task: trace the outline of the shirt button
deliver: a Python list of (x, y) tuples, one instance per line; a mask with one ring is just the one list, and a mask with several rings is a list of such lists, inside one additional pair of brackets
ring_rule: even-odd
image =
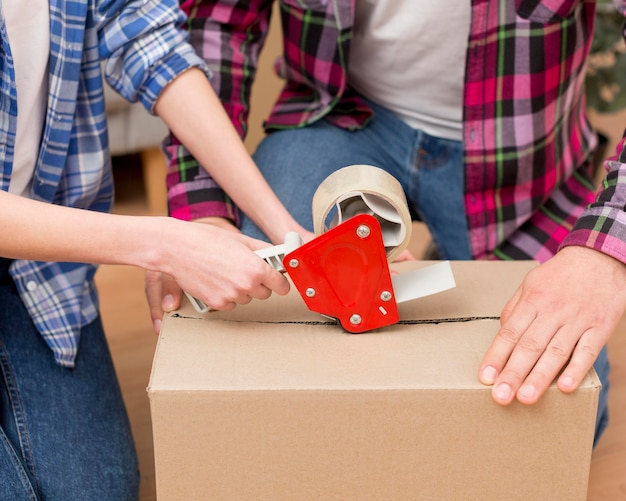
[(28, 290), (28, 291), (33, 292), (38, 288), (38, 284), (34, 281), (30, 281), (28, 282), (27, 282), (26, 286)]

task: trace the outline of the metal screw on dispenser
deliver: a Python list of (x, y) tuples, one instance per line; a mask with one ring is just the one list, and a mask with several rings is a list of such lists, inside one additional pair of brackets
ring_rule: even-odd
[(381, 300), (386, 302), (391, 300), (392, 298), (392, 293), (388, 291), (383, 291), (380, 296)]
[(289, 262), (289, 266), (292, 268), (297, 268), (299, 265), (299, 261), (296, 259), (291, 259)]
[(350, 318), (350, 323), (353, 325), (359, 325), (362, 321), (362, 319), (360, 315), (358, 314), (353, 314)]
[(307, 288), (305, 293), (307, 297), (312, 298), (310, 297), (314, 297), (316, 293), (315, 289), (311, 288)]
[(356, 231), (357, 235), (361, 238), (367, 238), (370, 234), (370, 230), (369, 226), (365, 225), (359, 225)]

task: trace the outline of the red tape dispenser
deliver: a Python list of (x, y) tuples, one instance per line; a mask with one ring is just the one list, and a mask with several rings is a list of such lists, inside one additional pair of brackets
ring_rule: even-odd
[(398, 303), (442, 291), (455, 286), (449, 263), (445, 262), (422, 269), (391, 275), (389, 264), (409, 245), (412, 223), (403, 189), (397, 180), (383, 169), (367, 165), (353, 165), (338, 170), (324, 180), (314, 194), (312, 205), (315, 239), (286, 253), (283, 260), (283, 266), (309, 309), (338, 320), (345, 330), (352, 333), (360, 333), (397, 323), (399, 319)]
[(353, 217), (298, 248), (284, 257), (283, 265), (307, 306), (310, 310), (337, 319), (345, 330), (354, 333), (358, 333), (397, 323), (399, 319), (397, 304), (394, 299), (393, 287), (380, 225), (374, 215), (362, 214)]
[[(448, 261), (420, 269), (391, 275), (389, 265), (407, 246), (410, 239), (412, 224), (404, 193), (398, 181), (382, 169), (367, 165), (353, 165), (338, 170), (324, 180), (314, 194), (312, 206), (315, 238), (304, 245), (299, 235), (292, 233), (286, 235), (284, 244), (262, 249), (256, 253), (277, 270), (287, 273), (309, 309), (338, 321), (345, 330), (352, 333), (360, 333), (397, 323), (399, 319), (398, 303), (443, 291), (456, 286)], [(198, 312), (205, 313), (211, 308), (188, 293), (189, 299)]]

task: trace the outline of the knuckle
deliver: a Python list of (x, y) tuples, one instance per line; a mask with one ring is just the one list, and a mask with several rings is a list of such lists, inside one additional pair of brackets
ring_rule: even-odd
[(512, 345), (517, 344), (520, 338), (520, 334), (515, 330), (507, 326), (503, 326), (497, 333), (497, 338), (502, 341), (506, 342)]
[(506, 306), (501, 312), (500, 317), (501, 325), (510, 317), (513, 311), (513, 307), (511, 306)]
[(546, 352), (555, 357), (559, 359), (564, 360), (568, 359), (570, 355), (570, 350), (568, 350), (566, 346), (558, 342), (550, 342), (546, 348)]
[(217, 296), (215, 297), (209, 297), (203, 301), (212, 309), (219, 310), (227, 310), (230, 302), (225, 296)]
[(514, 367), (509, 367), (506, 371), (502, 376), (502, 379), (510, 384), (512, 387), (517, 388), (528, 375), (528, 371), (520, 368)]
[(237, 298), (236, 303), (239, 304), (244, 305), (250, 303), (252, 299), (252, 297), (248, 295), (244, 294), (242, 294)]
[(593, 346), (589, 344), (585, 343), (579, 343), (579, 344), (576, 349), (581, 353), (594, 360), (598, 357), (599, 353), (599, 351)]
[(519, 340), (518, 344), (519, 348), (532, 353), (540, 353), (544, 351), (544, 346), (539, 340), (534, 337), (530, 336), (524, 336)]
[(145, 274), (145, 281), (149, 283), (154, 283), (158, 282), (161, 276), (160, 273), (153, 271), (147, 270)]

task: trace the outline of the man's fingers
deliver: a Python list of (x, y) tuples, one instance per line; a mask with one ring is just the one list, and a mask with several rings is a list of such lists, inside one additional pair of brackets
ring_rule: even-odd
[(581, 333), (576, 327), (572, 325), (561, 327), (548, 342), (542, 354), (528, 375), (523, 381), (516, 394), (518, 400), (525, 404), (535, 404), (552, 383), (560, 371), (567, 363)]
[(507, 310), (506, 321), (502, 320), (501, 326), (485, 355), (479, 369), (479, 379), (484, 384), (490, 385), (494, 384), (498, 376), (505, 366), (521, 338), (536, 317), (536, 311), (526, 303), (519, 302), (519, 294), (517, 293), (509, 302), (503, 311)]
[(501, 313), (501, 317), (500, 319), (501, 325), (507, 322), (510, 316), (515, 309), (520, 299), (522, 291), (520, 286), (511, 298), (506, 304)]
[(161, 279), (161, 307), (164, 312), (170, 312), (179, 309), (182, 295), (182, 290), (171, 275), (162, 274)]
[[(495, 382), (492, 392), (494, 400), (503, 405), (510, 403), (516, 396), (522, 385), (544, 355), (546, 348), (554, 338), (561, 326), (553, 320), (545, 317), (539, 318), (533, 318), (532, 322), (524, 328), (520, 324), (513, 327), (517, 341), (504, 367), (498, 370), (499, 374)], [(527, 400), (531, 400), (538, 389), (534, 387), (528, 387), (523, 390), (527, 393)], [(501, 330), (503, 336), (513, 338), (507, 331), (507, 327), (503, 326)], [(510, 326), (513, 322), (513, 315), (506, 325)]]
[(145, 281), (144, 285), (146, 297), (148, 302), (153, 328), (157, 334), (160, 332), (161, 322), (163, 314), (161, 303), (162, 296), (161, 291), (161, 273), (147, 270), (145, 274)]
[(581, 336), (565, 369), (559, 378), (557, 384), (560, 390), (567, 392), (574, 391), (580, 384), (584, 377), (593, 365), (604, 345), (605, 336), (598, 332), (597, 329), (589, 329)]
[(394, 263), (395, 262), (416, 261), (417, 260), (414, 255), (413, 255), (409, 249), (405, 249), (394, 259)]
[(171, 276), (158, 272), (146, 270), (145, 279), (145, 292), (149, 307), (153, 328), (157, 334), (160, 332), (161, 324), (164, 312), (176, 310), (180, 305), (182, 291)]

